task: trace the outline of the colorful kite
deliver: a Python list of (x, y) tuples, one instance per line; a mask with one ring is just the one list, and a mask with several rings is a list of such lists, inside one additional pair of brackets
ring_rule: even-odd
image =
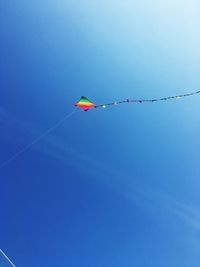
[(87, 97), (82, 96), (78, 103), (75, 104), (75, 106), (79, 107), (85, 111), (89, 110), (91, 108), (96, 108), (96, 105), (94, 104), (86, 98)]
[(195, 92), (186, 94), (185, 94), (173, 96), (163, 97), (165, 98), (147, 99), (128, 99), (120, 101), (118, 101), (106, 104), (96, 105), (90, 101), (90, 100), (83, 96), (81, 98), (78, 103), (75, 104), (75, 106), (80, 107), (82, 110), (87, 111), (92, 108), (107, 108), (105, 107), (110, 106), (117, 105), (127, 103), (136, 103), (153, 102), (164, 101), (174, 99), (180, 99), (184, 97), (187, 97), (195, 95), (200, 93), (200, 91)]

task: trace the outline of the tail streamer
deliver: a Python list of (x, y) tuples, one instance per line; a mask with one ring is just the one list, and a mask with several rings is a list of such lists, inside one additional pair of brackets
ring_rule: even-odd
[(107, 106), (117, 105), (125, 103), (139, 103), (150, 102), (154, 102), (165, 101), (175, 99), (180, 99), (184, 97), (194, 96), (195, 95), (200, 94), (200, 90), (195, 92), (190, 93), (177, 95), (173, 96), (169, 96), (161, 98), (149, 99), (125, 99), (127, 100), (113, 102), (106, 104), (97, 105), (96, 108), (103, 107), (101, 108), (105, 108)]

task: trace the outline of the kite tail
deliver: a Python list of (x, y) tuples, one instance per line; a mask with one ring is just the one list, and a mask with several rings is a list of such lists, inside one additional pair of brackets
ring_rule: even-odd
[(190, 93), (177, 95), (173, 96), (169, 96), (161, 98), (149, 99), (128, 99), (120, 101), (110, 102), (112, 103), (103, 104), (95, 106), (97, 108), (101, 107), (102, 108), (106, 108), (108, 106), (118, 105), (126, 103), (139, 103), (150, 102), (154, 102), (165, 101), (173, 99), (180, 99), (184, 97), (187, 97), (195, 95), (200, 94), (200, 90), (195, 92)]

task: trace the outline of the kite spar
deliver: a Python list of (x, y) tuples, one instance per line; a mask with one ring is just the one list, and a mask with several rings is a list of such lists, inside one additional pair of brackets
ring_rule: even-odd
[(80, 99), (75, 105), (75, 106), (80, 108), (85, 111), (87, 111), (92, 108), (106, 108), (107, 106), (111, 106), (123, 104), (128, 103), (145, 103), (149, 102), (153, 103), (154, 102), (165, 101), (175, 99), (180, 99), (184, 97), (187, 97), (195, 95), (200, 94), (200, 91), (196, 91), (196, 92), (172, 96), (162, 97), (164, 98), (146, 99), (128, 99), (120, 101), (117, 101), (105, 104), (97, 105), (96, 105), (87, 98), (83, 96)]

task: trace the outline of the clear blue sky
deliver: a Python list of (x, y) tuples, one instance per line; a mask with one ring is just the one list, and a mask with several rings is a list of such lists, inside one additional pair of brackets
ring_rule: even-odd
[[(126, 105), (77, 113), (26, 152), (0, 170), (0, 248), (4, 250), (19, 267), (133, 267), (200, 267), (200, 166), (199, 162), (200, 150), (200, 96), (180, 100), (150, 104)], [(21, 149), (44, 131), (73, 110), (73, 105), (81, 95), (85, 95), (97, 104), (129, 98), (137, 98), (160, 97), (199, 90), (200, 54), (200, 20), (199, 11), (200, 5), (198, 0), (143, 0), (53, 0), (0, 0), (0, 157), (2, 163)]]

